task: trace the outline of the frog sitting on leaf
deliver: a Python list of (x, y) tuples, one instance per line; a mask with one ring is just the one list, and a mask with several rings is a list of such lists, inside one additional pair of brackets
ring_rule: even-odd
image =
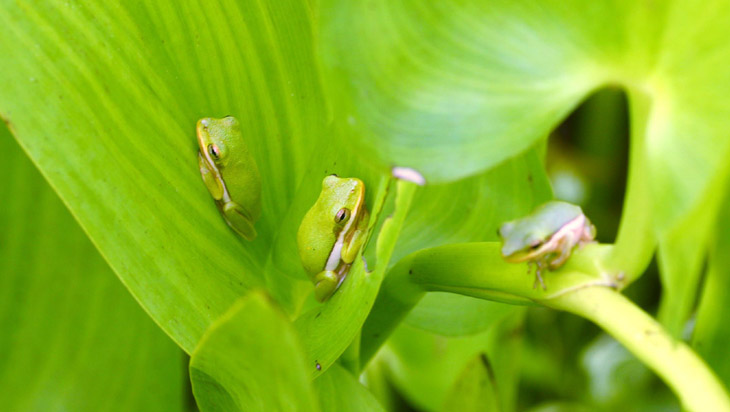
[(199, 150), (199, 167), (203, 181), (228, 225), (247, 240), (254, 240), (257, 235), (254, 224), (261, 214), (261, 179), (257, 165), (244, 139), (238, 120), (230, 115), (222, 119), (210, 118), (199, 119), (196, 128)]
[(536, 268), (535, 288), (538, 282), (546, 289), (542, 276), (543, 269), (555, 270), (564, 264), (570, 256), (574, 248), (593, 241), (597, 230), (584, 214), (580, 207), (572, 204), (560, 201), (550, 201), (540, 206), (528, 216), (504, 223), (498, 231), (503, 243), (502, 256), (507, 262), (514, 263), (528, 262), (528, 265), (535, 264)]
[(324, 178), (319, 198), (303, 218), (297, 234), (298, 251), (304, 268), (315, 285), (315, 297), (320, 303), (328, 300), (336, 291), (346, 276), (366, 238), (369, 214), (365, 207), (365, 184), (358, 178), (341, 178), (335, 175), (331, 175)]

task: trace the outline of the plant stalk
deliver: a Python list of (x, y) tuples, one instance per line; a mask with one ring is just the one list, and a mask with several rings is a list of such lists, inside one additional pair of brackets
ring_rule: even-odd
[(675, 339), (655, 320), (618, 292), (604, 287), (591, 287), (577, 290), (556, 300), (545, 302), (546, 306), (571, 312), (594, 322), (620, 342), (647, 366), (652, 369), (673, 389), (686, 410), (698, 412), (709, 411), (730, 411), (730, 400), (726, 390), (716, 376), (700, 357), (683, 342)]
[(684, 343), (673, 338), (652, 318), (617, 291), (623, 280), (623, 272), (611, 272), (603, 263), (615, 254), (614, 247), (606, 245), (588, 245), (581, 250), (577, 250), (565, 266), (556, 271), (543, 274), (547, 289), (533, 288), (533, 276), (527, 276), (527, 265), (506, 263), (501, 257), (497, 241), (450, 245), (418, 251), (406, 257), (389, 271), (371, 312), (363, 327), (360, 364), (364, 366), (408, 313), (428, 291), (443, 291), (514, 304), (542, 304), (549, 307), (570, 312), (589, 319), (612, 335), (637, 357), (666, 381), (675, 392), (685, 408), (691, 411), (730, 411), (730, 400), (723, 386), (706, 364)]

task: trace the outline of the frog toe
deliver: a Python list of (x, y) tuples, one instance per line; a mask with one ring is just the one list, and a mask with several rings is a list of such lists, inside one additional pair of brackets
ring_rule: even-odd
[(223, 208), (222, 212), (229, 226), (237, 232), (241, 236), (250, 241), (255, 240), (257, 233), (250, 218), (241, 207), (233, 203), (228, 203)]
[(335, 272), (331, 271), (323, 271), (315, 277), (314, 281), (315, 285), (315, 297), (318, 302), (323, 302), (329, 299), (334, 293), (337, 288), (339, 283), (339, 279)]

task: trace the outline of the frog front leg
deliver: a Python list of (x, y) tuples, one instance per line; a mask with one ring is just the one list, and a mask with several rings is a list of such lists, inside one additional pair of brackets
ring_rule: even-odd
[(321, 303), (329, 299), (334, 293), (340, 283), (340, 279), (335, 271), (327, 270), (318, 273), (313, 280), (315, 287), (315, 291), (314, 291), (316, 300)]
[(576, 246), (577, 240), (575, 236), (571, 234), (568, 234), (560, 239), (557, 245), (557, 251), (559, 251), (556, 257), (549, 262), (549, 267), (552, 271), (562, 266), (572, 254), (572, 249)]
[(358, 223), (350, 241), (343, 247), (341, 254), (341, 260), (349, 265), (354, 261), (366, 238), (367, 232), (367, 226), (369, 219), (369, 215), (366, 210), (362, 217)]

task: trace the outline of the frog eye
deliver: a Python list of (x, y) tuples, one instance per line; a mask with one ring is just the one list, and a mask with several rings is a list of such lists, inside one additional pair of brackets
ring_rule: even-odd
[(541, 241), (538, 239), (534, 240), (529, 244), (530, 249), (532, 249), (532, 250), (536, 249), (541, 245)]
[(220, 156), (220, 151), (217, 145), (213, 144), (209, 144), (208, 147), (208, 151), (211, 156), (214, 160), (218, 160)]
[(350, 210), (346, 208), (343, 208), (339, 210), (335, 216), (335, 222), (339, 224), (346, 222), (349, 219), (350, 215)]

